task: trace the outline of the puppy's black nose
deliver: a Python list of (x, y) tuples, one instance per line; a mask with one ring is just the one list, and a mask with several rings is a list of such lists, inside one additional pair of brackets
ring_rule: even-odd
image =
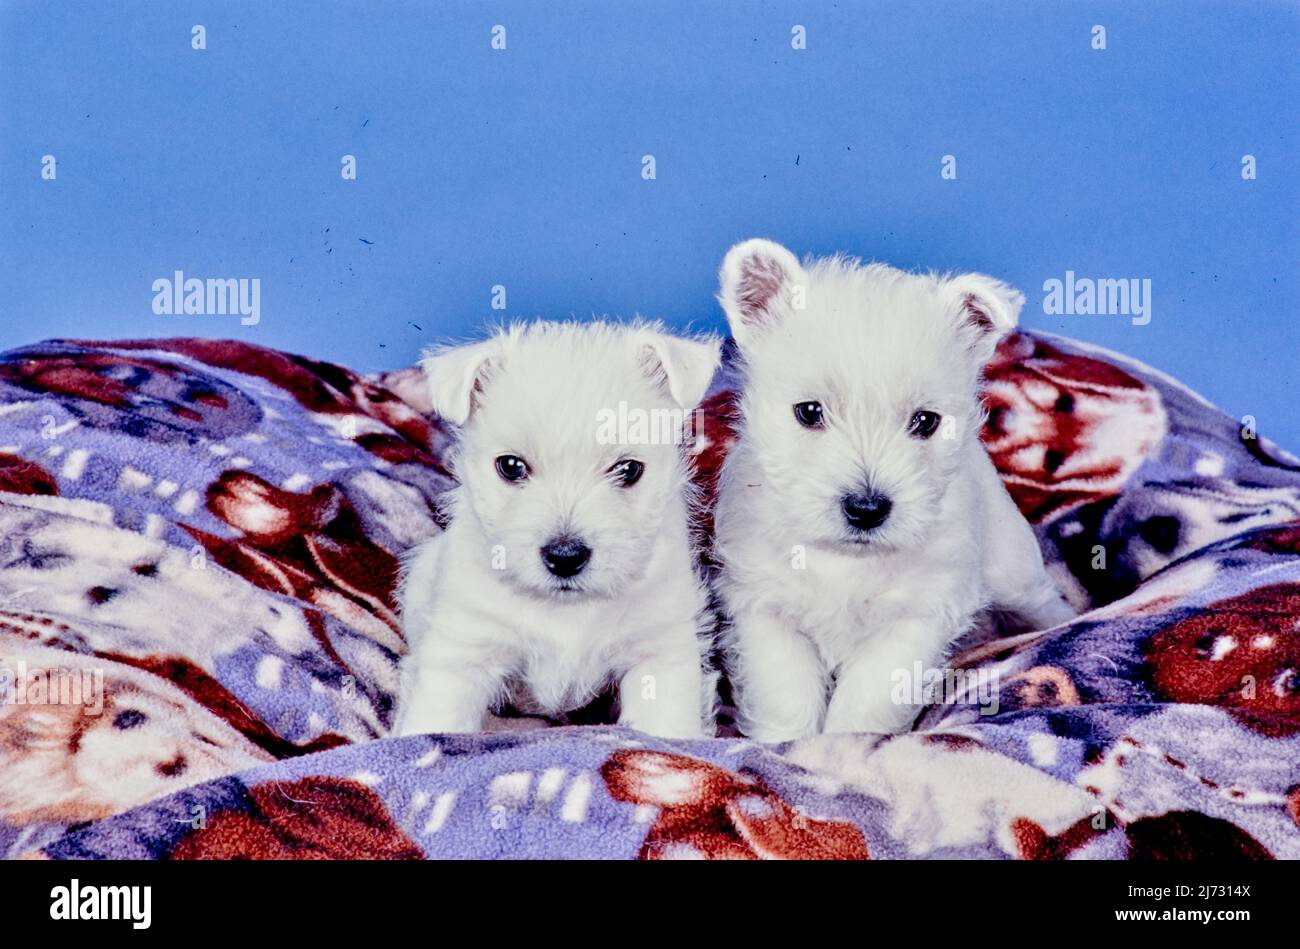
[(845, 496), (842, 501), (842, 510), (847, 521), (852, 527), (865, 531), (877, 527), (887, 519), (893, 504), (888, 497), (880, 494), (859, 494)]
[(592, 551), (589, 547), (574, 538), (562, 537), (548, 543), (541, 548), (541, 556), (550, 573), (562, 579), (572, 578), (583, 570), (590, 559)]

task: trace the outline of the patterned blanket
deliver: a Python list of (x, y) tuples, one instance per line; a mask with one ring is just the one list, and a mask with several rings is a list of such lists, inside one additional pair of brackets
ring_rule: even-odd
[[(1082, 613), (1066, 628), (976, 641), (955, 659), (943, 702), (928, 707), (915, 732), (878, 744), (838, 735), (767, 747), (735, 736), (674, 744), (610, 726), (501, 717), (481, 736), (387, 738), (402, 642), (393, 593), (402, 553), (439, 529), (447, 431), (429, 415), (418, 376), (409, 370), (370, 380), (340, 367), (232, 341), (47, 342), (0, 355), (0, 855), (41, 858), (838, 857), (1186, 858), (1194, 855), (1300, 858), (1300, 463), (1152, 369), (1068, 341), (1025, 332), (1005, 342), (989, 374), (986, 443), (1014, 498), (1036, 527), (1055, 578)], [(697, 468), (707, 485), (728, 445), (731, 378), (724, 371), (712, 393)]]

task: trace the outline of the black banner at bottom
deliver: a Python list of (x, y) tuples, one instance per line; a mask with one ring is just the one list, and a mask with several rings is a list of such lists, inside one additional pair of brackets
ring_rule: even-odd
[(872, 862), (857, 864), (666, 866), (575, 862), (546, 868), (534, 864), (257, 862), (145, 863), (21, 861), (2, 863), (8, 937), (47, 927), (131, 936), (216, 933), (377, 938), (387, 926), (453, 923), (457, 931), (525, 924), (529, 909), (554, 926), (557, 912), (587, 932), (594, 925), (628, 926), (648, 912), (724, 913), (729, 925), (743, 926), (746, 916), (781, 914), (783, 929), (807, 924), (812, 932), (827, 920), (790, 912), (837, 904), (836, 916), (855, 909), (863, 918), (854, 926), (867, 934), (873, 917), (888, 926), (906, 925), (909, 913), (929, 934), (946, 925), (965, 933), (973, 926), (1045, 923), (1081, 934), (1114, 927), (1154, 935), (1164, 927), (1200, 926), (1229, 937), (1239, 926), (1279, 926), (1294, 919), (1295, 863), (1122, 863)]

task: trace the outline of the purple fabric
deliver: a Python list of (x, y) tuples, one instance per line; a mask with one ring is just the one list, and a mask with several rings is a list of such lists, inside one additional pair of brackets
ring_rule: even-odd
[[(394, 594), (400, 555), (439, 529), (446, 430), (428, 416), (410, 372), (366, 380), (344, 369), (239, 343), (189, 340), (105, 343), (49, 342), (0, 355), (0, 855), (60, 858), (341, 857), (999, 857), (1032, 858), (1300, 856), (1300, 465), (1158, 372), (1066, 341), (1022, 333), (1006, 342), (989, 374), (989, 452), (1041, 538), (1051, 572), (1082, 614), (1068, 627), (971, 644), (951, 665), (983, 676), (954, 702), (925, 709), (915, 732), (877, 743), (865, 736), (826, 736), (774, 747), (733, 738), (668, 743), (611, 726), (552, 727), (531, 718), (493, 719), (494, 734), (387, 739), (402, 644)], [(727, 447), (730, 377), (723, 373), (706, 407), (713, 447), (698, 460), (706, 483)], [(89, 685), (83, 702), (50, 700), (59, 671)]]

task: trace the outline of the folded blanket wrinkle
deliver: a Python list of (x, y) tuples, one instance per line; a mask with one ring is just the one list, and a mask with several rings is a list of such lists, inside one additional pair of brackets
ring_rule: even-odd
[[(571, 857), (666, 858), (1300, 858), (1300, 462), (1171, 379), (1111, 352), (1027, 331), (1006, 339), (988, 373), (985, 442), (1013, 498), (1035, 527), (1053, 577), (1082, 615), (1057, 629), (976, 642), (952, 660), (943, 702), (927, 706), (915, 731), (883, 741), (836, 734), (770, 747), (737, 737), (724, 712), (722, 738), (671, 743), (619, 728), (504, 717), (482, 735), (387, 737), (403, 644), (395, 597), (403, 553), (441, 528), (448, 429), (427, 413), (410, 369), (370, 379), (344, 368), (231, 340), (50, 341), (0, 354), (0, 856), (64, 859)], [(698, 476), (706, 492), (728, 446), (734, 376), (724, 367), (706, 402)]]

